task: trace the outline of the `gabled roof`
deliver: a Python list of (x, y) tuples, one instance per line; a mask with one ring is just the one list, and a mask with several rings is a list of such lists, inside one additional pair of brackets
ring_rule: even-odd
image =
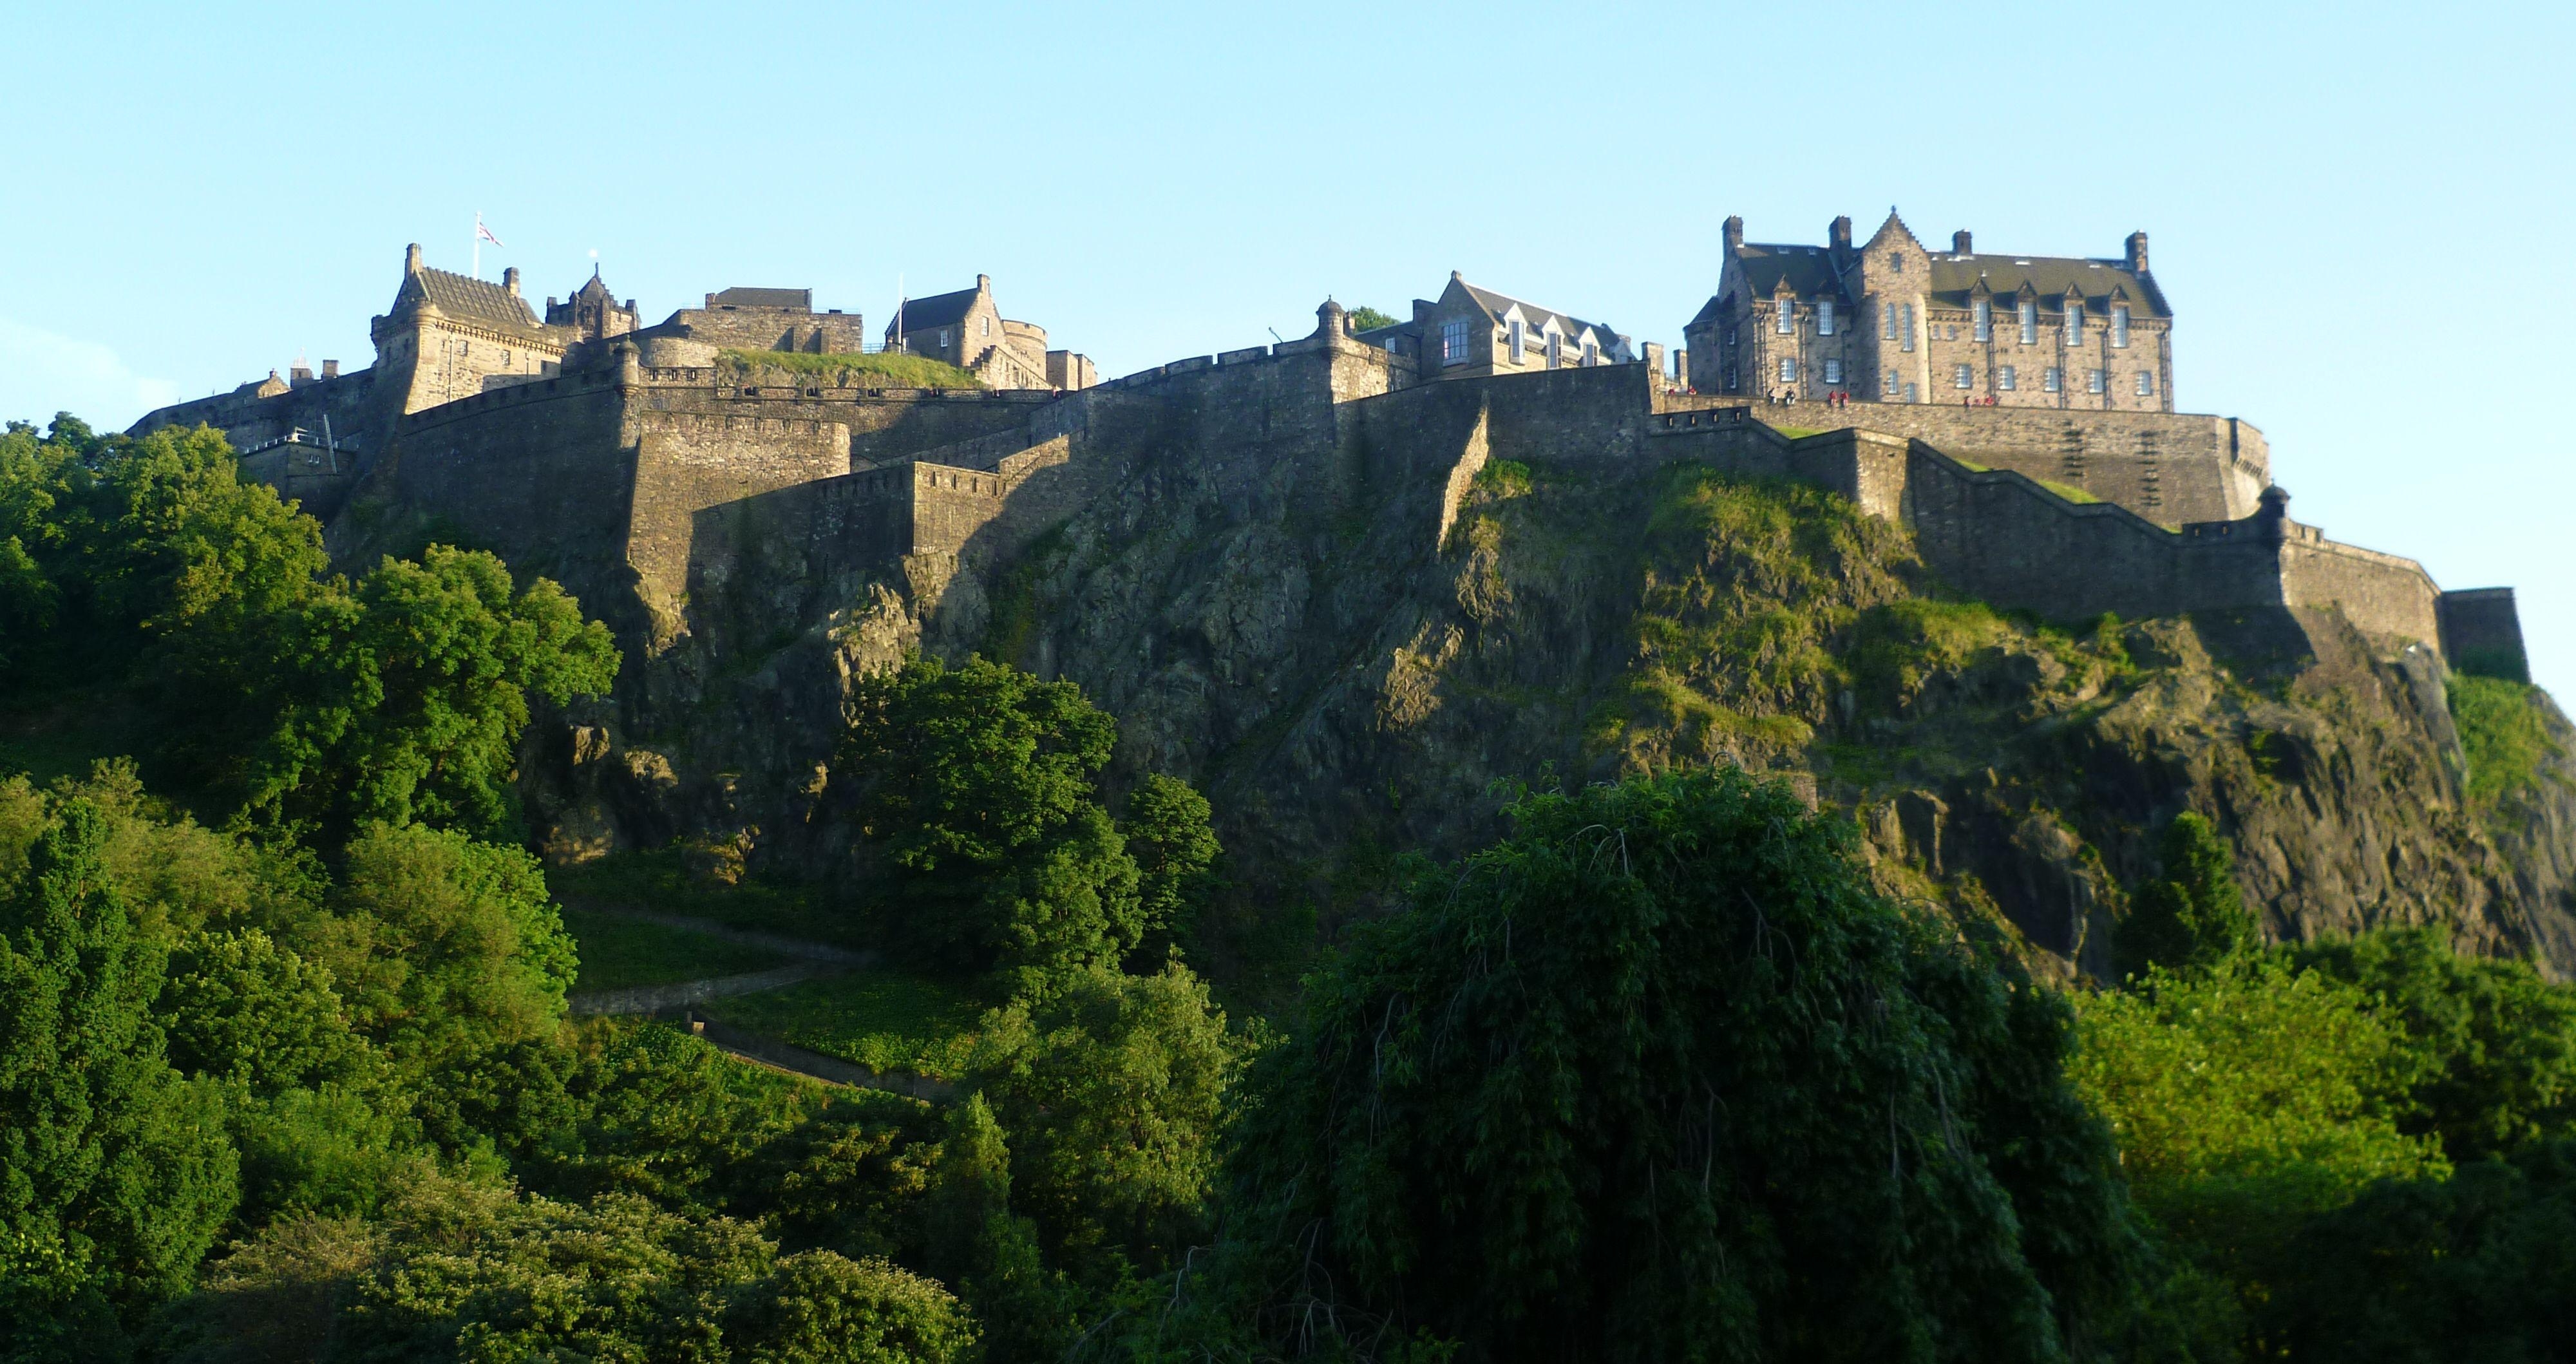
[(2108, 308), (2115, 290), (2125, 290), (2126, 301), (2143, 315), (2170, 319), (2171, 311), (2149, 273), (2132, 271), (2125, 261), (2082, 258), (2022, 257), (1985, 253), (1965, 255), (1936, 253), (1931, 256), (1931, 278), (1927, 301), (1936, 306), (1966, 308), (1981, 277), (1996, 295), (2015, 295), (2026, 283), (2041, 300), (2063, 300), (2071, 291), (2087, 300), (2089, 307)]
[(535, 329), (540, 322), (525, 300), (501, 285), (437, 269), (426, 267), (407, 275), (394, 303), (397, 314), (408, 306), (431, 305), (450, 316), (502, 326)]
[[(952, 326), (961, 323), (981, 290), (979, 286), (934, 296), (906, 300), (901, 306), (899, 316), (904, 331), (908, 333), (931, 327)], [(896, 334), (896, 322), (889, 321), (884, 334), (890, 338)]]
[(708, 303), (711, 308), (751, 308), (811, 312), (812, 289), (741, 287), (729, 288), (711, 296)]
[(607, 298), (613, 303), (615, 298), (607, 290), (595, 267), (594, 275), (592, 279), (583, 283), (573, 294), (573, 298)]
[(1736, 262), (1744, 284), (1753, 299), (1772, 298), (1783, 280), (1801, 299), (1812, 300), (1829, 297), (1847, 300), (1850, 296), (1828, 247), (1818, 246), (1746, 243), (1736, 248)]

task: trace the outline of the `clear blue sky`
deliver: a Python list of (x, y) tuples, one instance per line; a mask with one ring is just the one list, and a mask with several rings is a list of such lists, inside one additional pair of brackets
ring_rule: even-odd
[(1450, 271), (1669, 344), (1714, 286), (1721, 219), (1738, 212), (1756, 239), (1815, 241), (1838, 212), (1870, 228), (1892, 202), (1929, 243), (1967, 226), (1985, 249), (2110, 256), (2139, 227), (2177, 313), (2177, 396), (2184, 409), (2244, 416), (2265, 430), (2296, 515), (2340, 539), (2420, 558), (2445, 586), (2516, 585), (2540, 681), (2576, 687), (2570, 327), (2576, 325), (2571, 18), (2566, 6), (1867, 6), (983, 5), (955, 18), (943, 6), (369, 5), (0, 7), (10, 95), (0, 115), (0, 417), (74, 411), (119, 426), (158, 402), (217, 391), (304, 356), (368, 363), (367, 319), (391, 301), (406, 241), (463, 270), (478, 208), (509, 246), (484, 250), (484, 273), (519, 265), (533, 295), (569, 293), (592, 264), (653, 318), (729, 284), (812, 286), (820, 303), (887, 317), (901, 276), (916, 296), (994, 276), (1002, 305), (1115, 372), (1307, 331), (1324, 295), (1401, 312)]

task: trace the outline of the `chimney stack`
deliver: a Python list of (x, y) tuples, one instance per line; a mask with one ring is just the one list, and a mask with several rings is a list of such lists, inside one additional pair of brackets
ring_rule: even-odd
[(340, 377), (340, 362), (335, 359), (326, 359), (321, 362), (321, 376), (326, 379)]
[(1829, 226), (1828, 241), (1830, 250), (1837, 255), (1846, 254), (1852, 249), (1852, 220), (1848, 215), (1834, 217)]
[(1731, 215), (1724, 220), (1722, 234), (1724, 248), (1730, 255), (1743, 245), (1744, 238), (1743, 219), (1739, 216)]
[(505, 288), (514, 298), (520, 295), (520, 272), (517, 266), (505, 268), (503, 282)]
[(1964, 256), (1973, 254), (1972, 235), (1970, 231), (1963, 229), (1953, 232), (1953, 248), (1954, 254)]
[(405, 271), (407, 275), (418, 274), (423, 270), (423, 258), (421, 245), (415, 243), (407, 245)]
[(2146, 232), (2138, 231), (2131, 234), (2126, 240), (2126, 255), (2128, 266), (2132, 271), (2143, 274), (2148, 271), (2148, 240)]

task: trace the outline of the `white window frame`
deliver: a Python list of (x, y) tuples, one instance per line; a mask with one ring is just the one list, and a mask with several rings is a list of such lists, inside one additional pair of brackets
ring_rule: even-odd
[(1508, 324), (1508, 342), (1510, 359), (1514, 363), (1521, 363), (1525, 356), (1526, 325), (1522, 319), (1514, 318)]
[(2017, 391), (2017, 370), (2014, 365), (2004, 364), (1997, 367), (1997, 388), (2001, 391)]
[(1916, 326), (1915, 305), (1909, 302), (1899, 305), (1901, 331), (1900, 336), (1900, 345), (1901, 351), (1910, 353), (1916, 349)]
[(1775, 334), (1787, 336), (1795, 334), (1794, 298), (1779, 297), (1774, 299), (1775, 305)]
[(1882, 393), (1889, 398), (1895, 398), (1899, 391), (1898, 370), (1891, 368), (1884, 371)]
[(1966, 390), (1974, 387), (1974, 373), (1972, 364), (1961, 363), (1954, 366), (1953, 385), (1955, 389)]
[(2019, 344), (2029, 345), (2037, 343), (2038, 309), (2036, 300), (2023, 300), (2018, 306)]
[(1561, 333), (1550, 329), (1545, 336), (1547, 355), (1547, 367), (1552, 369), (1561, 367), (1563, 362), (1563, 349), (1564, 339)]
[(2139, 371), (2136, 375), (2135, 392), (2138, 397), (2155, 397), (2155, 375), (2149, 371)]
[(2127, 348), (2129, 339), (2129, 310), (2126, 305), (2114, 305), (2111, 309), (2111, 343), (2114, 348)]
[(1892, 302), (1882, 303), (1882, 340), (1896, 340), (1896, 305)]
[(950, 348), (953, 343), (952, 333), (951, 329), (942, 328), (938, 334), (938, 347), (944, 350)]
[(1794, 384), (1798, 382), (1798, 362), (1796, 358), (1783, 356), (1777, 362), (1778, 383), (1786, 384)]
[(2086, 324), (2086, 309), (2082, 302), (2078, 301), (2067, 305), (2065, 312), (2066, 341), (2069, 346), (2080, 346), (2084, 344)]
[(1983, 343), (1992, 341), (1992, 309), (1991, 300), (1979, 299), (1972, 302), (1972, 340)]
[(2104, 395), (2107, 391), (2107, 372), (2100, 368), (2091, 368), (2086, 371), (2087, 394)]
[(1837, 357), (1828, 357), (1823, 362), (1823, 372), (1822, 381), (1828, 385), (1840, 385), (1843, 381), (1843, 361)]
[(1584, 367), (1596, 367), (1599, 363), (1599, 356), (1597, 343), (1587, 340), (1582, 347), (1580, 364)]
[(2043, 379), (2043, 390), (2049, 393), (2058, 393), (2063, 391), (2063, 382), (2062, 369), (2054, 366), (2045, 367)]
[(1819, 301), (1816, 308), (1817, 336), (1828, 337), (1835, 334), (1835, 303), (1829, 299)]
[(1468, 324), (1465, 319), (1453, 319), (1442, 322), (1441, 330), (1441, 362), (1444, 368), (1467, 364), (1469, 360), (1468, 333)]

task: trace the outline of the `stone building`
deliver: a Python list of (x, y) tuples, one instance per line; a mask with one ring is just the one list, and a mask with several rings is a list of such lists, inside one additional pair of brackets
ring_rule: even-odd
[(947, 363), (972, 372), (988, 389), (1079, 389), (1097, 384), (1097, 373), (1088, 357), (1065, 350), (1049, 350), (1044, 327), (1002, 317), (994, 300), (990, 275), (979, 274), (974, 287), (903, 302), (884, 332), (885, 346)]
[(1969, 232), (1957, 232), (1947, 253), (1928, 250), (1893, 211), (1869, 241), (1855, 246), (1849, 217), (1834, 219), (1825, 245), (1747, 243), (1740, 217), (1727, 218), (1719, 290), (1685, 328), (1692, 375), (1702, 392), (1767, 397), (1847, 395), (1851, 400), (2172, 413), (2171, 311), (2148, 266), (2146, 233), (2132, 233), (2118, 258), (2070, 258), (1977, 253)]
[(1455, 378), (1627, 363), (1635, 359), (1630, 338), (1613, 330), (1472, 285), (1455, 270), (1438, 300), (1414, 300), (1411, 320), (1357, 333), (1358, 339), (1415, 361), (1425, 376)]
[(521, 295), (517, 267), (506, 269), (500, 284), (426, 267), (420, 245), (406, 247), (405, 275), (389, 313), (372, 319), (369, 330), (377, 352), (377, 388), (399, 396), (398, 413), (410, 413), (482, 392), (493, 377), (505, 383), (545, 375), (558, 366), (573, 336), (569, 328), (553, 328), (540, 321)]
[(560, 304), (550, 295), (546, 301), (545, 321), (548, 326), (570, 328), (580, 340), (596, 341), (635, 332), (639, 325), (637, 308), (632, 298), (621, 305), (601, 279), (595, 265), (593, 278), (577, 289), (570, 299)]

